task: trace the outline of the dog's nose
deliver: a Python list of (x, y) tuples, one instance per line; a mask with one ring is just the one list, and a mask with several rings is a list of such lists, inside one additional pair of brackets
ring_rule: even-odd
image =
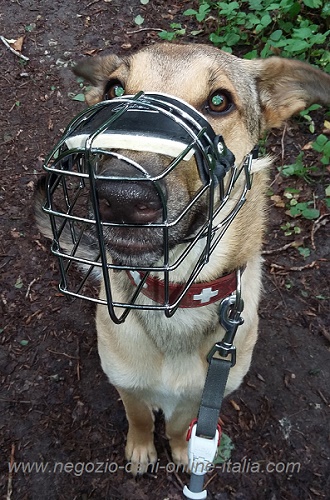
[(101, 220), (105, 222), (126, 223), (149, 224), (159, 220), (162, 214), (162, 202), (161, 197), (156, 188), (151, 181), (139, 181), (103, 180), (97, 182), (97, 187)]

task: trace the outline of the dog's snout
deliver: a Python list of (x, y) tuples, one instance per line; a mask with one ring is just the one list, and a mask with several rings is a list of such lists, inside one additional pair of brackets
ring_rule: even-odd
[(150, 224), (158, 220), (162, 214), (162, 201), (159, 193), (151, 181), (132, 181), (110, 180), (102, 180), (97, 185), (99, 204), (99, 208), (102, 222)]

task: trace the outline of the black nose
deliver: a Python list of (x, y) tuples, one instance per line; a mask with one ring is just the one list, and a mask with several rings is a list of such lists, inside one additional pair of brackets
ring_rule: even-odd
[(110, 180), (97, 181), (97, 187), (101, 220), (105, 222), (146, 224), (155, 222), (161, 218), (163, 205), (162, 198), (155, 185), (150, 181), (132, 181)]

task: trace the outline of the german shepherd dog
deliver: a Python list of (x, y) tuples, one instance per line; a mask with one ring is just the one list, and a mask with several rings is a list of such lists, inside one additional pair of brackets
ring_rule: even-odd
[[(266, 130), (281, 126), (285, 120), (314, 103), (330, 105), (330, 76), (306, 63), (275, 57), (266, 59), (244, 60), (212, 47), (198, 44), (173, 44), (161, 43), (146, 47), (129, 56), (121, 57), (112, 54), (83, 60), (75, 66), (74, 72), (88, 80), (92, 85), (85, 98), (89, 106), (116, 97), (120, 93), (134, 95), (140, 91), (166, 93), (184, 101), (201, 113), (233, 154), (239, 167)], [(132, 473), (144, 473), (150, 463), (155, 463), (157, 459), (153, 436), (155, 407), (163, 410), (173, 460), (179, 464), (187, 464), (187, 448), (186, 435), (189, 424), (197, 415), (207, 370), (207, 353), (225, 334), (219, 323), (217, 312), (219, 304), (214, 303), (194, 308), (179, 308), (172, 317), (167, 317), (159, 310), (132, 310), (124, 323), (116, 324), (111, 321), (106, 307), (98, 305), (96, 316), (98, 348), (103, 370), (118, 391), (125, 408), (129, 425), (125, 458), (133, 464)], [(270, 158), (253, 160), (253, 182), (246, 201), (197, 277), (197, 282), (207, 282), (244, 267), (242, 278), (242, 296), (244, 300), (244, 324), (238, 328), (236, 338), (237, 362), (230, 372), (226, 388), (226, 395), (238, 388), (249, 368), (258, 330), (258, 306), (261, 289), (261, 251), (266, 215), (266, 191)], [(128, 266), (149, 265), (161, 258), (163, 250), (157, 234), (151, 232), (144, 236), (130, 229), (110, 228), (103, 233), (109, 258)], [(166, 187), (168, 210), (177, 213), (188, 203), (200, 180), (196, 173), (195, 161), (193, 156), (182, 168), (174, 171)], [(127, 188), (127, 201), (123, 192), (111, 207), (103, 192), (100, 212), (112, 211), (114, 219), (125, 218), (129, 212), (135, 220), (156, 221), (159, 208), (146, 198), (142, 204), (132, 206)], [(150, 169), (164, 165), (166, 155), (152, 152), (137, 151), (129, 153), (134, 160)], [(114, 294), (118, 300), (125, 299), (127, 291), (135, 287), (126, 274), (118, 272), (112, 275)], [(172, 252), (180, 240), (196, 230), (196, 213), (177, 226), (171, 241)], [(48, 216), (41, 211), (42, 195), (39, 190), (36, 206), (37, 222), (41, 232), (52, 239)], [(189, 254), (172, 281), (182, 283), (191, 264)], [(233, 198), (240, 192), (242, 180), (238, 179), (232, 194)], [(86, 255), (93, 252), (93, 244), (86, 243), (84, 250)], [(225, 213), (217, 214), (221, 220), (229, 209), (225, 208)], [(101, 279), (101, 296), (105, 295)]]

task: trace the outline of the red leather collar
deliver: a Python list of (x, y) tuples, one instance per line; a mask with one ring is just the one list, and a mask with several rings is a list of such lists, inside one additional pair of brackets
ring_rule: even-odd
[[(204, 306), (221, 300), (236, 291), (237, 284), (236, 271), (223, 276), (214, 281), (197, 283), (192, 284), (181, 300), (179, 306), (181, 308), (194, 308)], [(145, 295), (157, 303), (164, 304), (165, 300), (165, 282), (155, 277), (148, 276), (141, 291)], [(169, 304), (174, 304), (182, 292), (185, 285), (174, 283), (169, 283)], [(143, 278), (143, 273), (138, 271), (127, 271), (130, 281), (137, 287)]]

